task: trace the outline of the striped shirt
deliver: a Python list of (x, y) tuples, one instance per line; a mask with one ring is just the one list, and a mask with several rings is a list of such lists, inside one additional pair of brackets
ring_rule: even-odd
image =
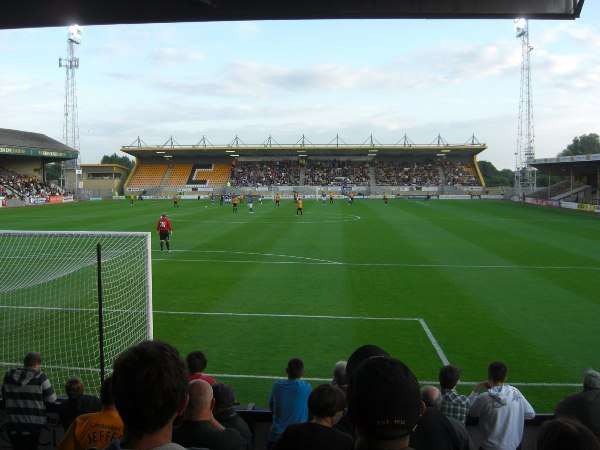
[(38, 370), (27, 368), (21, 369), (12, 369), (5, 374), (2, 390), (3, 399), (5, 403), (6, 422), (13, 424), (43, 425), (46, 420), (46, 413), (45, 402), (50, 403), (55, 402), (57, 397), (45, 373)]

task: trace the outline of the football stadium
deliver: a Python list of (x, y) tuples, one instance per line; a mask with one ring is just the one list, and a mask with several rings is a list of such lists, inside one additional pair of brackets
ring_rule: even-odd
[[(314, 385), (331, 381), (333, 365), (364, 343), (376, 344), (408, 364), (422, 384), (436, 384), (440, 367), (451, 362), (462, 369), (458, 391), (465, 394), (486, 377), (487, 364), (500, 359), (509, 366), (509, 381), (523, 392), (538, 413), (550, 413), (563, 396), (580, 388), (583, 368), (598, 365), (595, 337), (597, 333), (598, 301), (594, 282), (600, 269), (597, 213), (569, 210), (573, 196), (597, 195), (597, 189), (563, 188), (560, 199), (541, 200), (534, 195), (514, 202), (507, 190), (485, 188), (477, 167), (477, 154), (486, 148), (479, 143), (465, 146), (381, 146), (286, 148), (275, 147), (221, 148), (122, 147), (136, 158), (136, 165), (123, 186), (125, 195), (97, 196), (74, 202), (71, 193), (48, 195), (59, 203), (2, 209), (3, 229), (39, 231), (38, 235), (23, 237), (12, 231), (2, 236), (3, 310), (2, 342), (15, 342), (4, 349), (3, 366), (15, 365), (28, 348), (31, 330), (20, 327), (23, 317), (35, 324), (46, 361), (45, 370), (59, 381), (78, 371), (92, 391), (99, 386), (98, 340), (104, 341), (103, 373), (108, 373), (119, 350), (148, 336), (174, 344), (183, 355), (201, 349), (208, 357), (207, 375), (234, 387), (239, 404), (266, 409), (272, 382), (285, 377), (286, 361), (297, 356), (306, 364), (305, 379)], [(157, 221), (164, 212), (172, 223), (170, 252), (162, 251), (156, 231)], [(104, 335), (98, 335), (98, 291), (104, 293)], [(99, 289), (96, 262), (97, 242), (104, 248), (102, 285)], [(69, 232), (92, 234), (84, 242), (61, 233)], [(143, 236), (143, 242), (133, 245), (127, 241), (129, 235)], [(22, 287), (11, 284), (29, 273)], [(77, 300), (74, 291), (90, 291)], [(40, 162), (33, 156), (28, 163), (34, 166)], [(236, 213), (231, 198), (238, 198)]]

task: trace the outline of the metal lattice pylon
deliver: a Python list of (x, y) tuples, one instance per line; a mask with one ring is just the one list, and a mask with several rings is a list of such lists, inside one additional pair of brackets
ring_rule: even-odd
[(529, 42), (528, 20), (519, 18), (516, 22), (516, 37), (521, 39), (521, 75), (519, 109), (518, 130), (516, 157), (515, 180), (515, 193), (520, 198), (536, 189), (536, 171), (530, 164), (535, 157), (532, 96), (531, 85), (531, 77), (530, 54), (533, 49)]
[[(75, 70), (79, 68), (79, 58), (75, 56), (76, 45), (81, 43), (82, 30), (79, 26), (75, 25), (68, 28), (67, 51), (67, 59), (59, 58), (59, 68), (65, 68), (65, 96), (63, 137), (65, 145), (79, 151), (80, 147), (79, 139), (78, 112), (76, 87)], [(77, 179), (76, 170), (80, 167), (79, 157), (75, 160), (72, 160), (63, 165), (62, 176), (63, 180), (67, 179), (66, 172), (72, 171), (75, 184), (70, 190), (76, 191), (77, 187)]]

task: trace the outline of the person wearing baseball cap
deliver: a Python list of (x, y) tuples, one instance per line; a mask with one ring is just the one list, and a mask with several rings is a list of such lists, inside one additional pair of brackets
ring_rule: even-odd
[(349, 382), (347, 394), (348, 410), (348, 416), (355, 428), (356, 435), (355, 450), (384, 450), (409, 449), (409, 437), (416, 427), (420, 417), (424, 412), (426, 408), (421, 399), (420, 386), (412, 371), (402, 362), (392, 357), (375, 355), (365, 359), (353, 370)]

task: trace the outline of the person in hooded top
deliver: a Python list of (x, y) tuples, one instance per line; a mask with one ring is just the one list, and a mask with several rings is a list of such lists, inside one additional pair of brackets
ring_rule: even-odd
[[(494, 361), (488, 367), (488, 380), (477, 384), (468, 399), (470, 404), (468, 415), (479, 418), (479, 428), (481, 439), (480, 447), (484, 450), (516, 450), (519, 446), (523, 436), (524, 420), (535, 418), (535, 412), (533, 408), (517, 388), (505, 383), (508, 370), (506, 364), (500, 361)], [(479, 395), (479, 390), (486, 390)]]

